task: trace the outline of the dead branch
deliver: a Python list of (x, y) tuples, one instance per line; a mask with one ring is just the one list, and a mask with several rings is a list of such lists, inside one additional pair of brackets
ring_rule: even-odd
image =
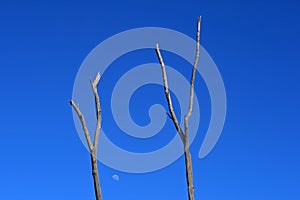
[(194, 192), (193, 177), (192, 162), (189, 148), (188, 133), (188, 122), (191, 116), (193, 108), (194, 92), (194, 86), (195, 74), (199, 58), (200, 40), (200, 33), (201, 15), (198, 19), (197, 29), (197, 33), (196, 52), (195, 58), (192, 75), (190, 83), (190, 93), (189, 110), (184, 120), (185, 132), (185, 139), (184, 148), (185, 156), (186, 168), (186, 172), (188, 188), (189, 200), (194, 200)]
[(90, 134), (87, 128), (85, 120), (83, 115), (80, 110), (78, 105), (75, 104), (73, 100), (70, 100), (70, 103), (76, 112), (79, 118), (85, 135), (86, 141), (87, 141), (90, 152), (94, 151), (93, 150), (93, 145), (91, 141)]
[(169, 91), (168, 87), (168, 83), (165, 66), (163, 59), (160, 52), (159, 46), (160, 45), (156, 44), (156, 52), (160, 62), (162, 71), (164, 86), (165, 95), (168, 103), (169, 113), (170, 111), (171, 118), (182, 141), (183, 143), (184, 141), (184, 134), (179, 124), (176, 116), (174, 110), (171, 97)]
[(100, 131), (100, 128), (102, 123), (102, 119), (101, 110), (100, 100), (97, 89), (100, 79), (100, 73), (98, 73), (94, 81), (93, 82), (90, 78), (90, 81), (92, 88), (95, 100), (96, 108), (96, 113), (97, 121), (95, 135), (94, 142), (95, 154), (97, 154)]
[(182, 130), (180, 126), (176, 116), (174, 110), (168, 87), (167, 75), (166, 74), (165, 66), (158, 44), (156, 44), (156, 52), (161, 66), (163, 78), (164, 88), (165, 94), (168, 104), (169, 111), (174, 125), (182, 141), (184, 146), (184, 150), (186, 170), (186, 175), (188, 191), (188, 199), (190, 200), (194, 200), (194, 193), (193, 176), (192, 163), (191, 156), (189, 148), (188, 133), (188, 122), (191, 116), (193, 110), (194, 88), (194, 84), (195, 76), (199, 58), (200, 44), (200, 33), (201, 15), (198, 19), (197, 28), (196, 49), (196, 53), (193, 67), (191, 79), (190, 84), (189, 107), (188, 113), (187, 114), (184, 119), (184, 133)]
[(92, 173), (94, 185), (94, 189), (96, 198), (96, 200), (102, 200), (102, 197), (100, 183), (98, 171), (97, 157), (97, 153), (99, 140), (100, 131), (102, 122), (101, 110), (100, 99), (98, 94), (97, 89), (100, 79), (100, 73), (98, 73), (94, 81), (90, 80), (94, 96), (96, 108), (97, 123), (94, 138), (94, 143), (92, 143), (89, 131), (88, 130), (84, 117), (80, 110), (78, 105), (75, 104), (73, 100), (70, 100), (70, 103), (77, 114), (81, 122), (82, 127), (85, 135), (86, 140), (88, 144), (90, 154), (91, 158), (92, 169)]

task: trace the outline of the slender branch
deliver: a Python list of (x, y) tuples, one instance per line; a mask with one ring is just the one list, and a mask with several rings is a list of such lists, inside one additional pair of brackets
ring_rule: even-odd
[(200, 31), (201, 15), (198, 19), (197, 28), (196, 51), (196, 52), (190, 84), (189, 108), (188, 112), (184, 119), (184, 133), (182, 130), (175, 115), (168, 87), (168, 83), (167, 78), (165, 67), (162, 56), (161, 55), (158, 44), (156, 44), (156, 52), (160, 62), (162, 70), (164, 85), (165, 94), (167, 99), (170, 114), (177, 131), (179, 134), (184, 145), (185, 164), (186, 168), (186, 178), (188, 189), (188, 199), (190, 200), (194, 200), (194, 191), (193, 178), (192, 161), (190, 152), (189, 148), (188, 131), (188, 122), (191, 116), (193, 109), (194, 88), (194, 84), (195, 76), (199, 58), (200, 40)]
[(95, 134), (94, 141), (95, 154), (97, 155), (98, 145), (99, 141), (100, 129), (102, 122), (101, 107), (100, 100), (97, 89), (100, 79), (100, 73), (98, 73), (94, 81), (93, 82), (90, 78), (90, 81), (93, 91), (94, 94), (96, 107), (96, 111), (97, 121)]
[(185, 136), (188, 137), (187, 130), (188, 132), (188, 122), (191, 116), (193, 108), (194, 90), (194, 83), (196, 71), (198, 63), (199, 58), (200, 40), (200, 33), (201, 15), (198, 19), (197, 30), (197, 37), (196, 48), (196, 52), (193, 69), (192, 71), (192, 75), (190, 83), (190, 92), (189, 109), (187, 114), (185, 117)]
[(198, 63), (199, 58), (200, 40), (200, 33), (201, 15), (198, 19), (197, 28), (197, 35), (196, 48), (196, 52), (193, 69), (192, 71), (192, 75), (190, 83), (190, 95), (189, 106), (189, 110), (184, 120), (185, 132), (185, 140), (184, 149), (185, 155), (186, 169), (186, 173), (188, 189), (189, 200), (194, 200), (194, 192), (193, 177), (192, 162), (189, 148), (188, 133), (188, 122), (191, 116), (193, 109), (194, 88), (194, 83), (196, 70)]
[(100, 182), (98, 170), (97, 157), (98, 144), (102, 121), (101, 110), (100, 99), (98, 94), (97, 89), (100, 79), (100, 73), (98, 73), (94, 81), (90, 80), (94, 96), (95, 101), (96, 109), (97, 122), (96, 127), (94, 139), (94, 143), (92, 143), (89, 132), (88, 131), (84, 117), (81, 112), (79, 108), (74, 102), (73, 100), (70, 100), (70, 103), (76, 112), (81, 122), (84, 132), (89, 148), (91, 159), (92, 169), (92, 173), (94, 185), (94, 189), (95, 195), (97, 200), (102, 200), (102, 196), (101, 191)]
[(93, 146), (90, 136), (84, 117), (79, 108), (78, 105), (75, 104), (73, 100), (71, 100), (69, 101), (72, 106), (76, 112), (81, 122), (82, 127), (85, 135), (86, 141), (87, 141), (90, 152), (94, 151), (93, 150)]
[(168, 103), (169, 113), (170, 111), (171, 118), (180, 137), (182, 141), (183, 143), (184, 141), (184, 134), (180, 126), (176, 116), (174, 110), (171, 98), (168, 87), (168, 83), (167, 78), (165, 66), (162, 56), (160, 52), (159, 46), (160, 45), (156, 44), (156, 52), (159, 59), (162, 71), (164, 86), (165, 95)]

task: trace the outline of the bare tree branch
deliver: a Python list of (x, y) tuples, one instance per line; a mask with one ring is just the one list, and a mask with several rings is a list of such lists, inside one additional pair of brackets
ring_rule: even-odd
[(171, 118), (182, 141), (183, 143), (184, 141), (184, 134), (180, 126), (174, 111), (172, 102), (168, 87), (168, 83), (165, 66), (163, 59), (160, 52), (159, 46), (160, 45), (156, 44), (156, 52), (160, 62), (162, 71), (164, 86), (165, 95), (168, 103), (169, 113), (170, 111)]
[(157, 43), (156, 46), (156, 52), (161, 65), (164, 84), (165, 95), (167, 100), (171, 118), (182, 141), (184, 146), (184, 150), (186, 170), (186, 175), (188, 190), (188, 199), (190, 200), (194, 200), (194, 193), (193, 176), (192, 163), (191, 156), (189, 148), (188, 133), (188, 122), (191, 116), (193, 110), (194, 88), (194, 84), (195, 76), (199, 58), (200, 40), (200, 31), (201, 15), (198, 19), (197, 28), (196, 51), (196, 52), (190, 84), (189, 108), (188, 112), (184, 119), (184, 132), (183, 132), (175, 115), (168, 87), (167, 75), (166, 74), (165, 65), (159, 49), (159, 45)]
[(100, 79), (100, 73), (98, 73), (94, 81), (93, 82), (90, 78), (91, 87), (92, 85), (93, 93), (95, 98), (96, 110), (97, 121), (95, 134), (94, 143), (95, 153), (97, 156), (98, 145), (100, 132), (100, 128), (102, 123), (102, 119), (101, 110), (100, 100), (97, 89)]
[(79, 108), (74, 102), (73, 100), (70, 100), (70, 103), (76, 112), (81, 122), (84, 132), (89, 148), (91, 158), (92, 170), (93, 180), (94, 184), (94, 188), (96, 199), (97, 200), (102, 200), (102, 197), (100, 183), (98, 171), (97, 157), (97, 153), (99, 140), (100, 131), (102, 122), (101, 109), (100, 100), (97, 89), (100, 79), (100, 73), (98, 73), (94, 81), (90, 80), (94, 96), (95, 101), (96, 109), (97, 122), (96, 127), (94, 139), (94, 143), (92, 143), (90, 135), (85, 122), (84, 117)]
[(188, 187), (189, 200), (194, 200), (194, 192), (193, 177), (192, 162), (190, 153), (189, 149), (188, 132), (188, 122), (191, 116), (193, 108), (194, 90), (194, 83), (196, 70), (198, 63), (199, 58), (200, 40), (200, 32), (201, 16), (198, 18), (197, 31), (197, 32), (196, 53), (194, 63), (191, 80), (190, 83), (190, 93), (189, 110), (184, 120), (185, 132), (185, 137), (184, 150), (185, 154), (186, 170), (187, 183)]
[(199, 58), (200, 40), (200, 32), (201, 16), (198, 18), (197, 31), (197, 36), (196, 49), (196, 53), (194, 63), (192, 74), (192, 75), (190, 83), (190, 97), (189, 106), (189, 110), (186, 116), (185, 117), (185, 121), (189, 122), (188, 121), (192, 113), (193, 102), (194, 94), (194, 83), (196, 71), (198, 63)]
[(69, 101), (72, 106), (76, 112), (81, 122), (82, 127), (85, 135), (86, 141), (87, 141), (90, 152), (94, 151), (93, 150), (93, 146), (90, 136), (89, 131), (88, 131), (84, 117), (79, 108), (78, 105), (75, 104), (73, 100), (71, 100)]

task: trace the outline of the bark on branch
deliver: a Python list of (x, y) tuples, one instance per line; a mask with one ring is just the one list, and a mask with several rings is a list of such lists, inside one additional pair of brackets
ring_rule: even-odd
[(173, 106), (168, 87), (168, 83), (167, 78), (165, 66), (158, 44), (156, 44), (156, 52), (161, 66), (163, 78), (164, 88), (165, 94), (168, 104), (168, 106), (171, 118), (176, 129), (183, 143), (184, 147), (185, 162), (186, 170), (186, 176), (188, 191), (188, 199), (190, 200), (194, 200), (194, 193), (193, 176), (192, 163), (191, 156), (189, 148), (188, 133), (188, 123), (193, 111), (194, 88), (194, 84), (195, 76), (199, 58), (200, 44), (200, 33), (201, 15), (198, 19), (197, 27), (196, 48), (196, 53), (190, 83), (189, 107), (189, 108), (188, 112), (184, 118), (184, 133), (182, 130), (175, 114)]
[(94, 185), (94, 189), (96, 198), (96, 200), (102, 200), (102, 196), (99, 177), (98, 170), (97, 157), (97, 153), (100, 133), (102, 121), (101, 109), (100, 100), (97, 89), (100, 79), (100, 73), (98, 73), (94, 81), (90, 80), (94, 96), (96, 109), (96, 113), (97, 119), (96, 128), (94, 136), (94, 140), (93, 144), (83, 115), (80, 110), (78, 105), (75, 104), (73, 100), (70, 100), (70, 103), (73, 108), (76, 112), (81, 122), (82, 127), (85, 135), (86, 140), (88, 144), (90, 154), (91, 158), (92, 169), (92, 173)]
[(184, 134), (180, 126), (177, 118), (175, 114), (171, 97), (169, 91), (168, 87), (168, 83), (165, 66), (162, 56), (160, 52), (159, 46), (160, 45), (156, 44), (156, 52), (159, 59), (159, 61), (161, 65), (163, 79), (165, 95), (168, 103), (168, 106), (171, 118), (177, 131), (178, 132), (180, 137), (182, 141), (183, 143), (184, 141)]

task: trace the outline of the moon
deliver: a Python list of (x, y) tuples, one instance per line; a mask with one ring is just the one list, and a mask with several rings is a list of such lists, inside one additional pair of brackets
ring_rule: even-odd
[(119, 181), (119, 176), (115, 174), (115, 175), (112, 176), (112, 177), (115, 181)]

